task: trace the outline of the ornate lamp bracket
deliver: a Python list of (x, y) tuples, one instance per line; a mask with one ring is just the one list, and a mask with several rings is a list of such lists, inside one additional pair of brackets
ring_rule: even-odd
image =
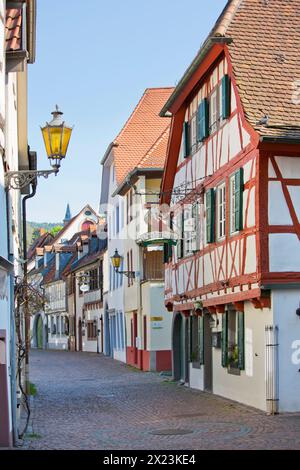
[(57, 175), (59, 169), (54, 169), (52, 170), (40, 170), (34, 171), (30, 170), (18, 171), (10, 171), (5, 174), (5, 186), (6, 190), (13, 189), (19, 190), (24, 188), (34, 181), (38, 177), (43, 177), (47, 179), (51, 173)]

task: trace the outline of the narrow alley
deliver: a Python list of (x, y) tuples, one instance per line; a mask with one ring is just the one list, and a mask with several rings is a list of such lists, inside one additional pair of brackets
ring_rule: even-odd
[(171, 381), (171, 378), (154, 373), (144, 373), (106, 357), (92, 353), (79, 353), (32, 350), (31, 355), (31, 381), (36, 387), (37, 393), (32, 399), (32, 418), (24, 445), (25, 449), (94, 449), (98, 450), (125, 449), (183, 450), (190, 449), (300, 449), (300, 414), (287, 415), (283, 413), (272, 418), (257, 410), (205, 393), (196, 391)]

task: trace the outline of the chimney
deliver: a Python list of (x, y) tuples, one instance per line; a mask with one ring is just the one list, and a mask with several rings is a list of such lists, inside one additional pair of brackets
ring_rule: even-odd
[(44, 249), (44, 266), (47, 267), (48, 265), (48, 263), (50, 259), (52, 250), (52, 246), (45, 246)]
[(39, 267), (39, 262), (42, 258), (43, 260), (43, 248), (38, 248), (36, 249), (35, 264), (35, 268), (38, 269)]
[(60, 268), (60, 257), (61, 253), (60, 252), (56, 252), (55, 256), (55, 260), (56, 272), (58, 272)]
[(82, 257), (83, 256), (84, 256), (88, 254), (89, 250), (89, 245), (88, 241), (86, 242), (84, 242), (82, 247), (83, 249)]

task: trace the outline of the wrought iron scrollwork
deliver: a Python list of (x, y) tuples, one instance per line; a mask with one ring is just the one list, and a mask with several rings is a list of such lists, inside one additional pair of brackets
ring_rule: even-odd
[(43, 170), (33, 171), (29, 170), (19, 171), (10, 171), (6, 173), (5, 178), (5, 185), (6, 189), (15, 189), (19, 190), (24, 188), (34, 181), (38, 177), (43, 177), (47, 179), (50, 174), (57, 174), (57, 169), (52, 170)]

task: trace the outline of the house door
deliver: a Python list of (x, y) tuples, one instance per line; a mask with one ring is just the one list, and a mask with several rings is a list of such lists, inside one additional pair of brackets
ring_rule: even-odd
[(181, 314), (177, 314), (175, 317), (173, 327), (173, 374), (175, 380), (180, 380), (185, 381), (186, 377), (185, 376), (185, 361), (186, 353), (185, 355), (186, 344), (185, 335), (184, 320)]
[(81, 318), (78, 323), (78, 339), (79, 351), (82, 351), (82, 323)]
[(212, 377), (213, 373), (212, 346), (212, 331), (209, 322), (210, 316), (206, 314), (204, 316), (204, 389), (208, 392), (212, 392), (212, 388), (213, 382)]
[(103, 329), (103, 318), (101, 315), (100, 324), (100, 335), (101, 341), (100, 352), (103, 353), (104, 351), (103, 343), (104, 338)]
[(36, 327), (36, 334), (37, 344), (37, 348), (42, 349), (43, 347), (43, 323), (41, 315), (39, 315), (37, 320)]
[(134, 357), (134, 364), (138, 365), (138, 352), (136, 342), (138, 330), (137, 319), (137, 313), (134, 313), (133, 316), (133, 339)]

